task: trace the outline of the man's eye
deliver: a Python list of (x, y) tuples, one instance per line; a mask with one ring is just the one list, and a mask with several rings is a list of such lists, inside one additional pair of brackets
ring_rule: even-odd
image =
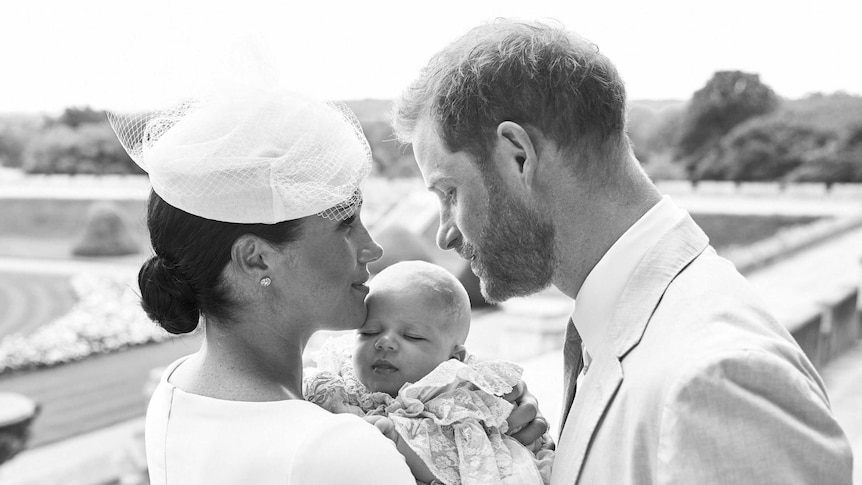
[(454, 188), (450, 189), (445, 192), (444, 193), (444, 200), (452, 204), (455, 200), (456, 192)]

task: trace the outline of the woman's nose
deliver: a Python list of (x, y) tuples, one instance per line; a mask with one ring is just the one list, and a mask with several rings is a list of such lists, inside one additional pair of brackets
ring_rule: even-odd
[(396, 347), (394, 339), (387, 335), (381, 335), (375, 343), (375, 348), (378, 350), (382, 350), (391, 351), (396, 350)]
[(383, 248), (375, 242), (367, 232), (366, 229), (366, 239), (359, 251), (358, 259), (361, 264), (367, 264), (378, 260), (383, 256)]

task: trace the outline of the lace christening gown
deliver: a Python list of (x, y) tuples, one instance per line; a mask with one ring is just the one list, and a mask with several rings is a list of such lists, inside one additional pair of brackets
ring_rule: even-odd
[(351, 355), (354, 340), (350, 337), (327, 340), (318, 354), (317, 367), (305, 369), (304, 388), (305, 398), (334, 413), (352, 413), (360, 416), (383, 415), (392, 420), (398, 433), (440, 481), (448, 485), (463, 484), (488, 484), (537, 485), (549, 483), (553, 456), (550, 439), (546, 436), (527, 448), (506, 434), (507, 419), (514, 406), (501, 397), (512, 390), (521, 378), (521, 368), (514, 364), (502, 361), (479, 362), (470, 356), (465, 363), (452, 359), (441, 364), (418, 382), (405, 384), (394, 398), (382, 392), (369, 392), (355, 376)]

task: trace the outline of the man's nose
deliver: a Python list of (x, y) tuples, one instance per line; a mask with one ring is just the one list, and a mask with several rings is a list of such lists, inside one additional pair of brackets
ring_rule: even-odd
[(461, 233), (450, 217), (445, 217), (441, 214), (437, 235), (437, 243), (438, 247), (444, 250), (448, 250), (456, 248), (460, 245)]

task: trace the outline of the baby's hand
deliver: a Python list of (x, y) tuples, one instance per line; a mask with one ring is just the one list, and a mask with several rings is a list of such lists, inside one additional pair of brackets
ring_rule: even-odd
[(388, 417), (376, 415), (377, 416), (364, 416), (363, 419), (374, 426), (385, 436), (391, 440), (397, 442), (398, 438), (398, 435), (393, 422)]

